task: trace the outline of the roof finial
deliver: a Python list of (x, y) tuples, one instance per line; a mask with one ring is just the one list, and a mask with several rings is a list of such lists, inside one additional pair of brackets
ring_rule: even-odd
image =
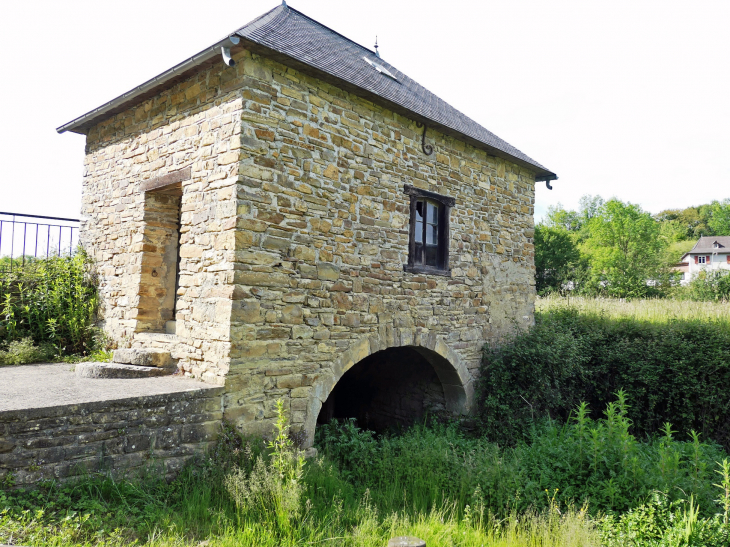
[(286, 0), (282, 0), (282, 4), (280, 4), (284, 7), (288, 7), (287, 6)]
[(380, 55), (378, 49), (379, 46), (378, 45), (377, 34), (376, 36), (376, 41), (374, 47), (375, 49), (375, 53), (378, 58), (380, 58)]

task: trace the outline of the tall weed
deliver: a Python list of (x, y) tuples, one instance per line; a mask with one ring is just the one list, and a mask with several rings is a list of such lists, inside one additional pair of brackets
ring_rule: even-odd
[(97, 308), (96, 282), (91, 270), (90, 260), (81, 250), (71, 257), (57, 257), (35, 260), (24, 268), (0, 275), (0, 339), (6, 346), (11, 342), (27, 338), (32, 339), (35, 345), (51, 344), (57, 354), (85, 354), (94, 349), (94, 331), (92, 324)]
[(474, 506), (475, 492), (479, 493), (477, 498), (498, 515), (504, 517), (514, 510), (547, 509), (555, 502), (588, 506), (591, 513), (606, 511), (624, 511), (638, 506), (654, 491), (668, 492), (669, 500), (695, 499), (706, 516), (718, 510), (717, 489), (713, 484), (717, 464), (725, 455), (718, 446), (701, 442), (697, 433), (687, 441), (676, 440), (670, 425), (666, 426), (664, 435), (653, 440), (640, 440), (632, 436), (626, 394), (620, 391), (616, 400), (608, 404), (602, 418), (592, 419), (585, 403), (579, 405), (566, 423), (549, 421), (533, 425), (525, 439), (514, 446), (500, 447), (486, 439), (466, 436), (454, 425), (416, 426), (400, 436), (375, 438), (371, 433), (361, 431), (350, 422), (321, 425), (317, 435), (318, 445), (326, 456), (337, 463), (341, 473), (360, 492), (369, 489), (377, 506), (396, 511), (405, 503), (421, 511), (428, 511), (450, 500), (456, 503), (457, 511), (465, 511), (466, 506)]
[(235, 503), (239, 511), (245, 514), (257, 514), (266, 519), (269, 524), (276, 527), (282, 533), (289, 534), (293, 533), (293, 524), (302, 517), (302, 503), (304, 463), (303, 455), (294, 446), (289, 436), (289, 430), (283, 410), (283, 402), (279, 400), (276, 407), (277, 416), (275, 438), (267, 445), (271, 452), (267, 461), (260, 453), (257, 457), (247, 446), (243, 453), (244, 459), (243, 466), (236, 466), (233, 472), (228, 475), (225, 480), (226, 489)]

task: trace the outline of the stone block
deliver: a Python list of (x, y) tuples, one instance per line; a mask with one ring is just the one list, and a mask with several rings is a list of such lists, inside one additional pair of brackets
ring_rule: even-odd
[(4, 440), (0, 440), (0, 454), (2, 454), (10, 452), (17, 446), (15, 442), (13, 441)]
[(86, 363), (80, 363), (75, 366), (75, 372), (78, 377), (99, 379), (108, 378), (141, 378), (163, 376), (172, 374), (174, 368), (168, 367), (147, 366), (113, 363), (104, 363), (88, 362)]
[(175, 366), (175, 361), (167, 351), (147, 349), (128, 349), (120, 349), (114, 350), (113, 357), (113, 363), (142, 366), (145, 367), (171, 368)]
[(336, 281), (340, 275), (340, 271), (338, 267), (333, 264), (321, 262), (317, 264), (317, 275), (320, 280), (329, 281)]

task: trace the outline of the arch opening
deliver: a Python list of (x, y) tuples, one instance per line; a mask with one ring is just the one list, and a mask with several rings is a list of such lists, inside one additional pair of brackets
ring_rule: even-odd
[(453, 366), (445, 359), (431, 350), (416, 346), (401, 346), (378, 351), (362, 359), (343, 374), (322, 405), (317, 420), (318, 424), (327, 423), (334, 419), (355, 418), (359, 427), (381, 432), (393, 427), (410, 425), (424, 417), (428, 413), (462, 412), (465, 401), (464, 389)]

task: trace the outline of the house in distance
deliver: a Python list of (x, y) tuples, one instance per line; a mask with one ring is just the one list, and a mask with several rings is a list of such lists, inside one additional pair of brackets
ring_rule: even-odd
[(224, 415), (246, 433), (264, 432), (272, 425), (276, 400), (283, 400), (293, 426), (310, 446), (317, 423), (336, 417), (353, 417), (374, 430), (418, 418), (427, 408), (466, 413), (471, 405), (482, 345), (533, 319), (534, 299), (533, 207), (536, 181), (556, 180), (555, 174), (426, 90), (383, 58), (283, 3), (205, 50), (125, 94), (58, 128), (87, 135), (82, 205), (82, 242), (95, 262), (100, 281), (101, 325), (118, 344), (116, 362), (154, 365), (174, 363), (183, 374), (225, 387)]
[(682, 273), (681, 283), (686, 284), (701, 271), (725, 270), (730, 270), (730, 236), (702, 236), (691, 250), (683, 255), (679, 263), (674, 269)]

